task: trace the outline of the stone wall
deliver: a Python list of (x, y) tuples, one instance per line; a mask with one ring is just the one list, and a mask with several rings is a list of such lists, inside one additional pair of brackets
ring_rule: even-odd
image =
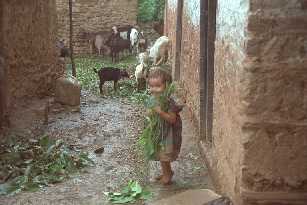
[[(137, 18), (137, 0), (85, 0), (73, 0), (73, 9), (74, 43), (74, 49), (75, 53), (80, 54), (85, 54), (92, 53), (92, 49), (88, 39), (85, 34), (94, 34), (100, 32), (105, 34), (105, 32), (109, 32), (114, 25), (135, 25)], [(57, 4), (58, 30), (58, 39), (66, 39), (66, 44), (69, 45), (69, 9), (67, 0), (56, 0)]]
[(213, 125), (212, 136), (213, 140), (210, 149), (210, 154), (209, 163), (214, 171), (213, 173), (218, 184), (221, 192), (229, 196), (236, 201), (238, 201), (241, 176), (240, 172), (241, 166), (242, 148), (241, 144), (242, 138), (242, 133), (241, 129), (242, 121), (242, 102), (240, 99), (240, 94), (242, 89), (241, 84), (241, 76), (244, 71), (245, 45), (246, 33), (244, 32), (247, 25), (247, 20), (249, 4), (249, 0), (234, 0), (232, 1), (218, 1), (216, 21), (215, 61), (214, 70), (214, 86), (213, 109)]
[(164, 8), (166, 9), (165, 16), (165, 21), (168, 23), (164, 24), (164, 32), (167, 37), (171, 40), (172, 52), (171, 58), (172, 66), (173, 73), (174, 73), (175, 65), (175, 60), (176, 42), (176, 30), (177, 12), (177, 1), (175, 0), (169, 1), (171, 0), (167, 1), (166, 2), (167, 6)]
[[(208, 158), (210, 166), (213, 170), (215, 180), (221, 188), (219, 191), (223, 192), (235, 198), (239, 190), (235, 185), (240, 183), (240, 155), (242, 150), (240, 145), (242, 133), (238, 127), (242, 124), (239, 113), (241, 108), (240, 105), (239, 94), (240, 74), (243, 70), (244, 50), (244, 41), (246, 36), (243, 31), (247, 24), (248, 1), (243, 2), (243, 6), (241, 10), (242, 1), (238, 0), (236, 1), (221, 1), (218, 7), (217, 26), (217, 34), (215, 60), (216, 61), (215, 70), (214, 120), (213, 127), (213, 134), (214, 140), (209, 154), (207, 149)], [(200, 48), (199, 11), (200, 0), (193, 1), (185, 1), (183, 10), (182, 41), (182, 49), (180, 73), (180, 81), (186, 91), (186, 101), (197, 126), (202, 127), (200, 123), (200, 105)], [(169, 0), (166, 27), (167, 34), (173, 39), (176, 33), (176, 26), (173, 19), (169, 19), (169, 16), (173, 16), (177, 1)]]
[[(274, 1), (256, 0), (219, 0), (217, 9), (214, 76), (213, 119), (213, 140), (202, 144), (214, 178), (217, 183), (219, 191), (231, 197), (237, 205), (280, 204), (306, 204), (307, 162), (306, 164), (307, 148), (306, 128), (307, 116), (306, 84), (307, 78), (307, 4), (305, 0), (295, 0), (291, 1), (283, 0)], [(199, 14), (193, 8), (199, 1), (184, 1), (182, 50), (180, 80), (186, 91), (186, 98), (189, 109), (191, 109), (199, 126), (199, 109), (201, 105), (199, 86), (199, 29), (196, 18)], [(176, 0), (169, 0), (166, 21), (166, 28), (167, 34), (174, 38), (176, 30), (173, 19), (169, 18), (176, 10)]]
[[(243, 101), (245, 105), (246, 120), (243, 127), (244, 135), (244, 149), (246, 154), (242, 160), (244, 166), (242, 178), (244, 189), (260, 192), (284, 192), (288, 194), (298, 192), (307, 192), (307, 139), (306, 135), (307, 127), (307, 47), (307, 2), (303, 0), (289, 1), (285, 0), (275, 1), (251, 0), (248, 28), (250, 39), (247, 43), (246, 69), (243, 77), (242, 86), (246, 88), (243, 93)], [(307, 196), (302, 202), (303, 205), (307, 203)]]
[[(186, 94), (187, 103), (191, 112), (191, 113), (197, 122), (199, 119), (199, 78), (199, 36), (199, 20), (195, 20), (191, 14), (193, 14), (192, 10), (196, 11), (199, 7), (199, 1), (184, 1), (182, 20), (182, 48), (180, 59), (180, 82), (183, 86), (185, 90), (189, 90)], [(172, 64), (173, 74), (175, 69), (176, 39), (176, 31), (177, 9), (177, 0), (167, 0), (167, 7), (165, 29), (165, 34), (171, 39), (172, 45)]]
[(200, 93), (199, 72), (200, 54), (200, 50), (199, 46), (200, 44), (199, 37), (200, 39), (199, 32), (200, 34), (199, 27), (199, 19), (194, 23), (191, 14), (191, 10), (197, 10), (197, 8), (191, 8), (191, 4), (195, 6), (195, 4), (199, 6), (199, 0), (195, 1), (184, 1), (182, 20), (182, 41), (181, 56), (180, 63), (181, 61), (180, 72), (180, 78), (185, 89), (188, 91), (186, 95), (187, 104), (189, 107), (194, 119), (199, 123), (199, 116), (200, 98), (199, 91)]
[(3, 10), (1, 22), (1, 52), (4, 56), (8, 83), (8, 96), (11, 108), (20, 98), (27, 97), (35, 97), (47, 95), (53, 90), (55, 79), (64, 72), (64, 66), (58, 65), (56, 46), (56, 7), (54, 0), (47, 1), (33, 0), (26, 1), (12, 0), (1, 1)]

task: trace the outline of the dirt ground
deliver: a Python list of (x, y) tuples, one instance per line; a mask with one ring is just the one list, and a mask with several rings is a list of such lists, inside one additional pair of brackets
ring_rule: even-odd
[[(90, 151), (96, 163), (94, 167), (87, 168), (84, 172), (62, 183), (51, 185), (36, 192), (25, 192), (12, 196), (0, 196), (0, 204), (7, 205), (13, 204), (32, 205), (52, 204), (61, 205), (69, 204), (92, 205), (99, 205), (110, 204), (102, 192), (109, 191), (119, 191), (130, 179), (137, 180), (144, 186), (147, 186), (155, 194), (151, 201), (167, 197), (175, 193), (194, 188), (207, 188), (211, 186), (207, 170), (200, 157), (200, 153), (196, 144), (196, 136), (193, 132), (190, 121), (187, 116), (185, 109), (182, 114), (184, 123), (183, 128), (183, 145), (179, 160), (173, 163), (175, 173), (173, 185), (164, 187), (153, 181), (154, 177), (160, 173), (158, 163), (154, 162), (146, 163), (139, 157), (136, 145), (136, 141), (139, 134), (143, 127), (143, 110), (125, 99), (119, 98), (104, 98), (83, 92), (80, 110), (76, 109), (67, 108), (54, 104), (51, 109), (47, 125), (41, 126), (36, 126), (28, 124), (20, 125), (14, 130), (19, 133), (28, 134), (28, 137), (39, 134), (46, 133), (52, 137), (64, 139), (69, 144), (80, 147), (81, 149)], [(93, 153), (94, 148), (104, 146), (104, 152), (98, 156)], [(136, 204), (143, 204), (143, 202), (139, 202)]]

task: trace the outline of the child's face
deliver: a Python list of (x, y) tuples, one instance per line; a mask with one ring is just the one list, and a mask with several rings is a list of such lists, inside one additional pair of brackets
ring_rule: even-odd
[(149, 88), (150, 91), (152, 95), (157, 96), (158, 96), (165, 90), (166, 86), (165, 82), (163, 82), (163, 79), (158, 77), (159, 78), (150, 78), (148, 82)]

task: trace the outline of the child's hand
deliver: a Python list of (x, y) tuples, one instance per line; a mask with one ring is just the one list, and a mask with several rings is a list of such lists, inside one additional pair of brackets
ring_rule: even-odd
[(163, 111), (162, 110), (160, 106), (157, 106), (153, 108), (154, 111), (159, 114)]
[(148, 116), (152, 115), (154, 111), (152, 110), (154, 109), (147, 109), (146, 112), (147, 117)]

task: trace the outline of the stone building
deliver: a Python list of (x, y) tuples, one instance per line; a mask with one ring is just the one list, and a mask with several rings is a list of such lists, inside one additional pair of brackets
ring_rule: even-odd
[(173, 74), (186, 91), (186, 101), (200, 133), (200, 143), (216, 184), (219, 191), (229, 196), (239, 205), (270, 204), (307, 204), (307, 86), (307, 0), (283, 0), (275, 1), (253, 0), (202, 0), (168, 0), (165, 19), (165, 34), (172, 39), (173, 50), (178, 54), (173, 56)]
[[(109, 32), (114, 25), (135, 25), (137, 18), (137, 12), (138, 0), (79, 0), (73, 0), (73, 15), (74, 37), (73, 35), (74, 47), (75, 53), (80, 54), (84, 54), (93, 52), (88, 40), (85, 34), (95, 34), (101, 32)], [(65, 39), (68, 44), (69, 40), (69, 6), (67, 0), (56, 0), (57, 7), (58, 27), (58, 39)]]
[(56, 48), (56, 5), (54, 0), (47, 1), (33, 0), (26, 1), (12, 0), (1, 0), (0, 4), (0, 73), (1, 87), (0, 92), (1, 100), (0, 113), (7, 113), (15, 110), (14, 105), (19, 102), (22, 102), (25, 98), (40, 97), (48, 95), (53, 91), (55, 79), (60, 75), (64, 73), (64, 67), (58, 63), (58, 54)]

